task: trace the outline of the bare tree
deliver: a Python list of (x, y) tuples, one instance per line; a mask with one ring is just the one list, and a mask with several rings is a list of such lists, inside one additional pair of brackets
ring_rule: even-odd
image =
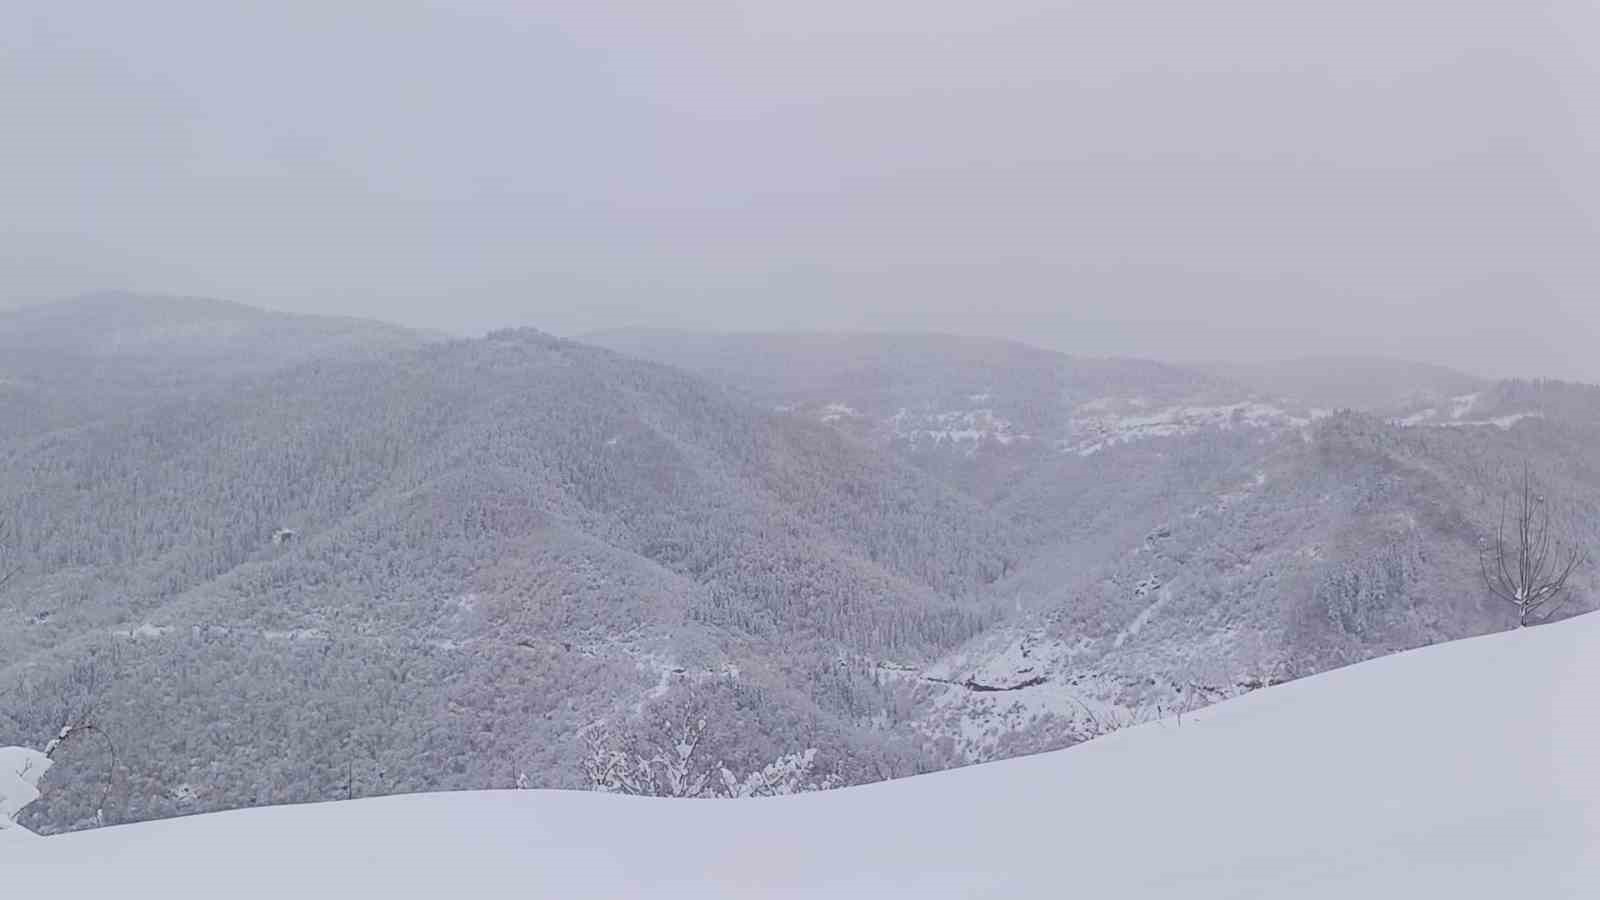
[(1570, 597), (1567, 587), (1570, 577), (1587, 559), (1586, 553), (1574, 543), (1563, 540), (1553, 529), (1550, 502), (1537, 487), (1530, 469), (1525, 465), (1521, 487), (1516, 496), (1504, 498), (1494, 545), (1480, 549), (1480, 568), (1485, 585), (1492, 594), (1512, 604), (1517, 610), (1519, 627), (1548, 620), (1563, 607)]

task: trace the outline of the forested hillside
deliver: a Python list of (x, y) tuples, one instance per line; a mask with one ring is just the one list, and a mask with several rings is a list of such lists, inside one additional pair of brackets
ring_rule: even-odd
[[(984, 505), (1022, 544), (1022, 562), (991, 587), (994, 607), (1009, 613), (959, 650), (915, 673), (889, 672), (924, 690), (915, 728), (970, 760), (1066, 745), (1139, 720), (1373, 656), (1515, 625), (1515, 613), (1482, 589), (1478, 552), (1492, 539), (1504, 494), (1528, 465), (1542, 481), (1563, 534), (1582, 546), (1600, 547), (1600, 402), (1593, 387), (1552, 382), (1484, 382), (1434, 367), (1375, 360), (1209, 368), (1203, 372), (1143, 362), (1070, 357), (1007, 342), (952, 337), (725, 335), (619, 332), (590, 338), (610, 346), (698, 371), (900, 456)], [(1588, 569), (1573, 583), (1569, 612), (1594, 607), (1599, 579)], [(1367, 411), (1314, 406), (1341, 399), (1366, 402)]]
[[(71, 891), (138, 898), (323, 896), (331, 889), (430, 899), (454, 892), (497, 894), (514, 884), (537, 896), (603, 900), (634, 895), (685, 900), (820, 897), (1056, 900), (1066, 892), (1134, 900), (1235, 900), (1241, 898), (1451, 897), (1460, 900), (1590, 897), (1600, 888), (1600, 780), (1593, 766), (1600, 744), (1592, 687), (1600, 672), (1600, 618), (1588, 616), (1550, 626), (1462, 641), (1361, 664), (1176, 717), (1171, 715), (1071, 750), (839, 791), (750, 802), (704, 802), (535, 791), (497, 791), (368, 799), (176, 819), (42, 839), (0, 827), (0, 878), (17, 897)], [(262, 866), (263, 852), (278, 854), (285, 864)]]
[[(1481, 589), (1477, 564), (1512, 478), (1531, 466), (1566, 536), (1600, 546), (1600, 420), (1593, 387), (1511, 381), (1367, 412), (1329, 410), (1209, 373), (1143, 361), (1073, 358), (1011, 342), (915, 335), (714, 336), (634, 332), (596, 336), (613, 350), (522, 329), (448, 342), (364, 322), (279, 316), (211, 302), (151, 300), (103, 310), (93, 299), (5, 315), (13, 344), (36, 352), (5, 357), (8, 427), (0, 441), (0, 573), (17, 570), (0, 588), (0, 744), (37, 745), (59, 727), (63, 709), (89, 709), (114, 746), (86, 740), (61, 757), (24, 824), (47, 831), (251, 805), (436, 789), (581, 785), (595, 735), (671, 748), (674, 727), (705, 721), (702, 771), (753, 771), (786, 754), (816, 747), (817, 777), (849, 784), (1054, 747), (1372, 656), (1514, 625), (1515, 613)], [(1570, 612), (1594, 607), (1596, 572), (1574, 579)], [(56, 378), (61, 359), (84, 360), (81, 376)]]
[[(1016, 564), (1015, 543), (992, 515), (917, 470), (801, 417), (774, 414), (684, 373), (528, 331), (425, 346), (374, 359), (315, 362), (236, 382), (230, 390), (7, 445), (0, 463), (0, 504), (11, 516), (7, 553), (22, 572), (0, 592), (1, 676), (27, 699), (3, 726), (12, 742), (49, 727), (52, 694), (86, 658), (97, 662), (103, 729), (121, 736), (111, 820), (352, 793), (534, 783), (574, 785), (581, 729), (600, 719), (627, 719), (651, 698), (728, 708), (717, 722), (727, 763), (772, 758), (795, 743), (824, 748), (830, 768), (856, 779), (929, 765), (907, 741), (874, 734), (862, 713), (895, 704), (862, 659), (930, 660), (993, 620), (984, 590)], [(84, 820), (94, 791), (64, 791), (32, 813), (57, 828)], [(106, 763), (92, 754), (51, 776), (92, 785)]]

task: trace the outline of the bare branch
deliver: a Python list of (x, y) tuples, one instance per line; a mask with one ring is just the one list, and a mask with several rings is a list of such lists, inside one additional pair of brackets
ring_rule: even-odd
[(1567, 588), (1571, 575), (1588, 560), (1581, 549), (1562, 540), (1552, 524), (1551, 501), (1538, 488), (1530, 467), (1525, 465), (1515, 513), (1513, 545), (1507, 545), (1506, 528), (1509, 501), (1504, 497), (1493, 548), (1480, 548), (1480, 574), (1487, 591), (1517, 608), (1519, 627), (1535, 622), (1549, 621), (1571, 599)]

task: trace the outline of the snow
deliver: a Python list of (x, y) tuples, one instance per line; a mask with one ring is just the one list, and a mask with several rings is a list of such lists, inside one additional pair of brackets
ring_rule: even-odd
[[(24, 842), (35, 841), (39, 838), (31, 832), (19, 825), (12, 825), (5, 827), (0, 827), (0, 860), (5, 859), (7, 848), (15, 846), (18, 851), (28, 849), (21, 846)], [(0, 885), (5, 885), (4, 873), (0, 871)]]
[[(1219, 405), (1178, 405), (1132, 415), (1120, 415), (1110, 411), (1111, 401), (1104, 398), (1079, 405), (1078, 414), (1070, 423), (1071, 435), (1057, 444), (1061, 451), (1090, 456), (1117, 445), (1155, 438), (1188, 435), (1212, 428), (1227, 430), (1235, 428), (1280, 429), (1303, 428), (1319, 417), (1316, 410), (1307, 417), (1298, 416), (1271, 404), (1250, 401)], [(1123, 405), (1137, 408), (1149, 405), (1131, 399)]]
[(1484, 420), (1484, 422), (1504, 430), (1509, 429), (1519, 422), (1528, 419), (1536, 419), (1543, 418), (1543, 414), (1539, 412), (1522, 412)]
[(0, 840), (0, 879), (6, 896), (49, 896), (68, 884), (74, 896), (280, 898), (343, 895), (393, 898), (507, 894), (572, 898), (933, 898), (960, 897), (1277, 898), (1428, 897), (1475, 898), (1600, 896), (1600, 723), (1592, 693), (1600, 678), (1600, 614), (1428, 648), (1265, 689), (1199, 711), (1126, 729), (1069, 750), (832, 792), (737, 801), (674, 801), (567, 792), (515, 791), (406, 796), (205, 815), (28, 840)]
[(18, 812), (39, 797), (38, 782), (53, 763), (45, 754), (35, 750), (19, 747), (0, 747), (0, 832), (21, 828), (13, 823)]
[(833, 423), (848, 418), (857, 418), (861, 415), (854, 409), (845, 403), (835, 402), (823, 406), (819, 421), (826, 423)]
[(1446, 421), (1433, 421), (1437, 414), (1437, 410), (1427, 410), (1395, 421), (1403, 427), (1414, 427), (1420, 425), (1427, 425), (1444, 428), (1453, 427), (1476, 427), (1491, 426), (1504, 430), (1508, 430), (1523, 420), (1544, 418), (1543, 413), (1536, 411), (1516, 413), (1484, 419), (1453, 419)]
[[(1048, 719), (1067, 724), (1066, 730), (1084, 737), (1100, 732), (1105, 723), (1129, 723), (1154, 712), (1122, 705), (1102, 698), (1115, 695), (1119, 686), (1114, 677), (1100, 673), (1079, 673), (1066, 680), (1050, 679), (1040, 683), (999, 690), (973, 691), (952, 683), (934, 701), (934, 710), (918, 724), (931, 739), (953, 738), (955, 748), (969, 763), (993, 759), (1008, 737)], [(1008, 673), (1015, 682), (1026, 676), (1021, 671)], [(974, 673), (975, 682), (986, 676)], [(992, 683), (1004, 683), (1004, 677)]]
[(1166, 604), (1171, 599), (1171, 591), (1167, 588), (1161, 588), (1158, 593), (1156, 599), (1148, 605), (1130, 622), (1115, 635), (1113, 642), (1113, 647), (1121, 647), (1127, 639), (1137, 636), (1144, 626), (1158, 609)]
[(112, 636), (129, 639), (150, 638), (162, 637), (173, 630), (171, 626), (158, 626), (147, 622), (135, 628), (116, 629), (111, 632)]
[(1018, 431), (1012, 421), (998, 414), (991, 408), (934, 412), (916, 414), (902, 407), (888, 421), (895, 437), (912, 443), (929, 442), (934, 444), (967, 445), (969, 450), (975, 450), (979, 443), (990, 440), (1006, 446), (1017, 440), (1031, 440), (1031, 435)]
[(1543, 418), (1543, 414), (1535, 410), (1486, 418), (1468, 416), (1478, 404), (1481, 394), (1468, 394), (1450, 398), (1448, 410), (1441, 408), (1425, 408), (1405, 417), (1394, 420), (1395, 424), (1404, 427), (1428, 426), (1433, 427), (1457, 427), (1492, 426), (1506, 431), (1525, 419)]

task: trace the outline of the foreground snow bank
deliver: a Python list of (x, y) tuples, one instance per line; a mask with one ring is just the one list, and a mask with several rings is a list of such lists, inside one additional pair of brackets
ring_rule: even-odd
[(0, 845), (0, 880), (9, 896), (42, 896), (66, 883), (77, 896), (133, 897), (532, 896), (572, 898), (939, 897), (1319, 898), (1440, 896), (1474, 898), (1600, 896), (1600, 615), (1406, 653), (1251, 694), (1190, 715), (1128, 730), (1066, 751), (823, 794), (745, 801), (678, 801), (542, 791), (422, 795), (197, 816)]

